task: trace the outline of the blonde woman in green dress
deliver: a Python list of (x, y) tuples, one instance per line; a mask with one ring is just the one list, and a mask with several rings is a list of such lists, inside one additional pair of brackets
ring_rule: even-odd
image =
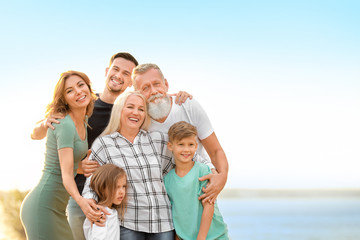
[(45, 158), (45, 163), (42, 176), (38, 184), (27, 196), (23, 202), (20, 213), (22, 222), (26, 231), (27, 239), (32, 240), (39, 240), (44, 239), (49, 240), (64, 239), (69, 240), (73, 239), (72, 233), (65, 212), (70, 194), (79, 205), (84, 213), (100, 217), (100, 212), (95, 209), (102, 208), (89, 200), (82, 197), (78, 191), (74, 179), (79, 162), (86, 156), (88, 148), (86, 132), (87, 125), (86, 121), (87, 117), (91, 115), (93, 109), (94, 101), (96, 97), (91, 88), (89, 78), (83, 73), (75, 71), (67, 71), (62, 74), (55, 88), (52, 102), (47, 106), (46, 117), (52, 114), (59, 113), (63, 114), (64, 118), (60, 119), (54, 130), (50, 128), (47, 129), (47, 134)]

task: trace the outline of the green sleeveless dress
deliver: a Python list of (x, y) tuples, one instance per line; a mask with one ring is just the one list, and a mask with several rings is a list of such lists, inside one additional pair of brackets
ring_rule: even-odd
[(87, 139), (81, 140), (77, 133), (74, 122), (68, 114), (64, 119), (60, 119), (60, 124), (54, 124), (55, 130), (49, 128), (47, 134), (45, 158), (45, 163), (42, 176), (37, 186), (27, 195), (22, 204), (20, 213), (21, 219), (25, 229), (28, 240), (56, 240), (73, 239), (72, 233), (65, 213), (67, 204), (69, 199), (69, 195), (64, 187), (61, 175), (61, 171), (58, 154), (59, 149), (68, 147), (73, 148), (74, 158), (74, 176), (75, 176), (79, 161), (85, 157), (88, 149)]

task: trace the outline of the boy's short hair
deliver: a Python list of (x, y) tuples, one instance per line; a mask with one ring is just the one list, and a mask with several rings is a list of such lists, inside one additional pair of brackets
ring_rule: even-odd
[(179, 141), (185, 138), (193, 136), (197, 136), (198, 132), (197, 133), (197, 128), (189, 123), (188, 123), (184, 121), (181, 121), (174, 124), (169, 128), (168, 132), (169, 142)]

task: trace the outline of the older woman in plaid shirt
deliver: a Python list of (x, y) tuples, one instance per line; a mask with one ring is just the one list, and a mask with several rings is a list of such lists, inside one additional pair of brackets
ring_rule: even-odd
[[(89, 159), (97, 161), (100, 165), (111, 163), (120, 166), (127, 172), (128, 180), (128, 204), (123, 221), (121, 221), (121, 239), (136, 239), (155, 239), (160, 240), (165, 239), (174, 240), (174, 234), (171, 211), (171, 206), (165, 188), (163, 181), (163, 176), (174, 167), (171, 161), (171, 153), (167, 148), (167, 135), (160, 132), (148, 132), (146, 131), (150, 123), (150, 119), (147, 114), (147, 110), (145, 98), (139, 92), (128, 92), (123, 94), (115, 101), (110, 119), (109, 124), (100, 137), (95, 140), (91, 149), (92, 151)], [(96, 199), (96, 197), (89, 187), (89, 177), (83, 192), (83, 197)], [(86, 217), (97, 225), (102, 223), (96, 223), (97, 219), (92, 216)]]

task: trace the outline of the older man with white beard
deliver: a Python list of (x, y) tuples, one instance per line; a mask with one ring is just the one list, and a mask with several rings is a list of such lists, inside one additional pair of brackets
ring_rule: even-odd
[[(209, 185), (204, 190), (204, 194), (198, 198), (203, 201), (215, 202), (218, 195), (224, 187), (226, 183), (228, 172), (228, 162), (225, 154), (216, 136), (208, 117), (206, 113), (197, 101), (188, 99), (180, 106), (175, 104), (175, 97), (171, 96), (167, 93), (169, 86), (168, 82), (164, 77), (159, 67), (155, 64), (142, 64), (134, 68), (132, 74), (132, 79), (134, 88), (142, 93), (148, 101), (148, 112), (152, 120), (149, 131), (158, 131), (166, 133), (172, 124), (181, 121), (186, 121), (197, 127), (200, 142), (197, 152), (204, 158), (210, 157), (212, 163), (216, 169), (212, 169), (213, 173), (199, 178), (200, 181), (209, 180)], [(98, 166), (97, 162), (86, 159), (83, 162), (83, 168), (85, 176), (89, 176), (95, 171)], [(207, 152), (209, 156), (205, 153)]]
[(175, 98), (167, 94), (169, 86), (168, 82), (164, 77), (159, 67), (155, 64), (141, 64), (134, 68), (132, 74), (133, 85), (135, 89), (141, 92), (147, 100), (148, 104), (148, 112), (152, 120), (149, 131), (159, 131), (167, 133), (170, 126), (179, 121), (186, 121), (197, 127), (200, 142), (198, 150), (198, 153), (204, 157), (207, 157), (203, 147), (209, 155), (212, 163), (216, 168), (212, 174), (203, 177), (199, 179), (200, 181), (209, 180), (210, 183), (204, 191), (203, 195), (199, 197), (200, 200), (214, 202), (217, 196), (224, 187), (227, 179), (228, 171), (228, 162), (225, 154), (216, 136), (208, 117), (206, 113), (197, 101), (188, 99), (182, 106), (174, 104)]
[(160, 119), (168, 115), (168, 114), (171, 109), (172, 102), (171, 101), (169, 97), (162, 97), (165, 95), (161, 94), (156, 94), (147, 99), (148, 103), (148, 108), (149, 112), (148, 113), (151, 117), (153, 119)]

